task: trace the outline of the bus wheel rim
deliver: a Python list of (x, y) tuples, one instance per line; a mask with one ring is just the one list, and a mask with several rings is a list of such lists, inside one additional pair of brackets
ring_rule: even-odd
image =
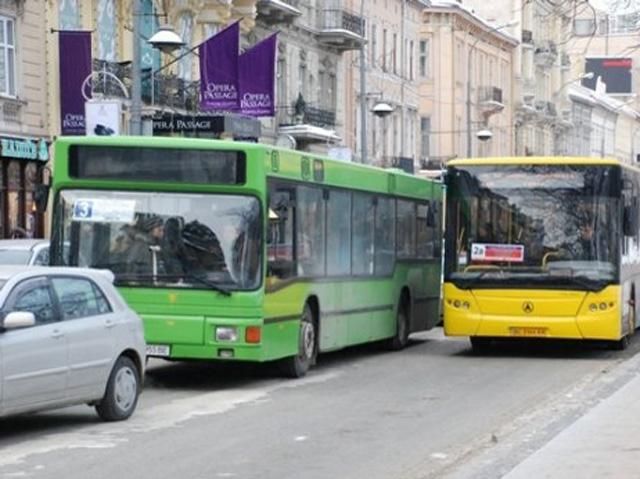
[(313, 326), (310, 322), (304, 321), (302, 322), (301, 341), (301, 356), (305, 359), (311, 359), (313, 356), (315, 339)]

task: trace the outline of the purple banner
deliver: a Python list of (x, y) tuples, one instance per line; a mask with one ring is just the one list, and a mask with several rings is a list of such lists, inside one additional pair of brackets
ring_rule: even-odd
[(200, 45), (199, 50), (200, 71), (201, 75), (200, 84), (200, 105), (202, 110), (218, 110), (237, 111), (239, 107), (238, 90), (239, 90), (238, 79), (239, 33), (239, 22), (236, 22), (216, 34)]
[[(82, 93), (83, 82), (92, 74), (91, 31), (59, 31), (59, 63), (60, 97), (61, 131), (62, 135), (82, 135), (86, 134), (85, 123), (85, 100)], [(90, 88), (86, 94), (90, 95)]]
[(275, 112), (274, 103), (275, 103), (274, 92), (275, 65), (276, 57), (277, 34), (273, 34), (243, 53), (239, 58), (240, 102), (240, 109), (243, 114), (256, 117), (268, 116), (273, 117)]

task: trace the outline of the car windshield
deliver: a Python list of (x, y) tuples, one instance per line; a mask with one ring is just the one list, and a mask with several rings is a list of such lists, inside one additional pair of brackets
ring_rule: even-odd
[[(116, 284), (189, 288), (208, 288), (222, 291), (255, 289), (260, 284), (261, 216), (259, 200), (251, 196), (76, 190), (65, 190), (60, 193), (53, 241), (55, 250), (52, 264), (64, 264), (109, 269), (114, 272)], [(61, 255), (60, 245), (69, 243), (67, 251)]]
[(28, 265), (32, 254), (31, 250), (9, 249), (0, 249), (0, 265)]
[(597, 290), (617, 280), (620, 230), (620, 172), (609, 166), (529, 165), (486, 166), (452, 167), (448, 173), (448, 227), (446, 251), (445, 278), (462, 288), (499, 286), (512, 287), (537, 287), (544, 286), (573, 289)]

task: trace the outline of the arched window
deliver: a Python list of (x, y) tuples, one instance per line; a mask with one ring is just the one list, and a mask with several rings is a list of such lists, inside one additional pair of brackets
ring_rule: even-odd
[(62, 30), (72, 30), (80, 28), (79, 0), (59, 0), (59, 28)]
[[(194, 17), (192, 13), (185, 11), (180, 14), (179, 21), (179, 34), (185, 44), (185, 46), (180, 50), (180, 55), (184, 54), (190, 49), (193, 42), (193, 35)], [(178, 77), (186, 81), (192, 81), (192, 76), (193, 54), (187, 54), (178, 61)]]
[(116, 61), (116, 15), (115, 0), (98, 0), (97, 22), (98, 28), (98, 59), (111, 62)]
[(151, 45), (147, 40), (158, 30), (159, 26), (158, 18), (155, 14), (155, 9), (153, 4), (153, 0), (142, 0), (141, 38), (139, 39), (141, 47), (141, 67), (143, 70), (148, 69), (157, 70), (160, 66), (160, 52)]

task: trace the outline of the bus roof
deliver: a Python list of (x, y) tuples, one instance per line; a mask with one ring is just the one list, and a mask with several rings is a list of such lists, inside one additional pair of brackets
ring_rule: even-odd
[(618, 160), (613, 158), (581, 157), (545, 156), (527, 156), (523, 157), (499, 157), (477, 158), (460, 159), (450, 160), (446, 166), (488, 165), (501, 165), (505, 164), (510, 165), (551, 164), (580, 165), (610, 165), (633, 166), (625, 164)]
[[(308, 182), (372, 192), (388, 193), (417, 198), (429, 198), (441, 194), (442, 186), (439, 182), (413, 175), (397, 169), (385, 169), (369, 165), (338, 160), (314, 153), (277, 147), (270, 144), (236, 141), (178, 137), (128, 136), (64, 136), (56, 138), (56, 152), (65, 150), (72, 145), (130, 147), (238, 150), (254, 153), (253, 157), (266, 166), (265, 173), (270, 176)], [(312, 174), (315, 160), (321, 160), (323, 169), (322, 180), (316, 181), (313, 175), (305, 178), (301, 173), (301, 163), (306, 158), (310, 164)], [(271, 154), (278, 151), (278, 169), (273, 168)]]

